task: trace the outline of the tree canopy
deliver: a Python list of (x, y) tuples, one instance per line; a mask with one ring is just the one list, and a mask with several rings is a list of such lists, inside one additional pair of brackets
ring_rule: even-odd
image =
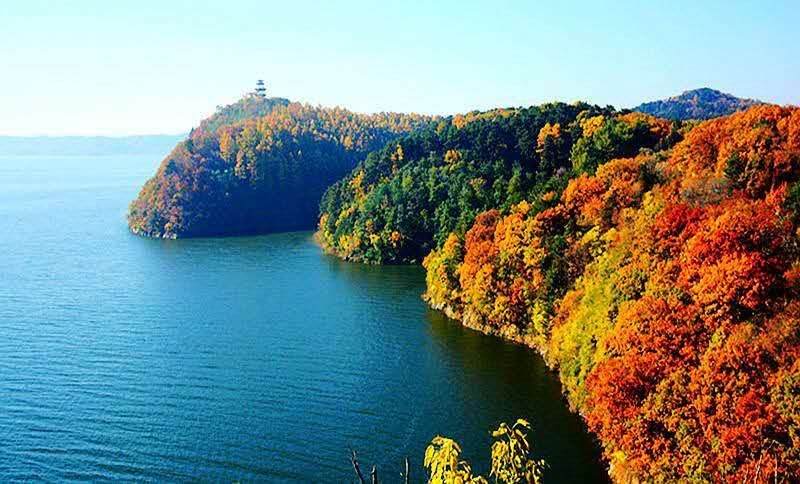
[(572, 178), (563, 190), (518, 203), (507, 210), (493, 209), (480, 214), (465, 235), (453, 231), (442, 246), (427, 257), (427, 300), (472, 327), (524, 342), (538, 349), (558, 372), (571, 405), (582, 414), (601, 441), (615, 477), (621, 481), (771, 482), (800, 474), (800, 294), (798, 287), (800, 260), (800, 108), (758, 107), (696, 126), (672, 149), (609, 160)]
[(312, 228), (316, 221), (321, 194), (331, 184), (349, 171), (372, 150), (403, 133), (426, 124), (432, 119), (425, 116), (388, 113), (361, 115), (339, 108), (328, 109), (293, 103), (280, 99), (264, 99), (251, 95), (233, 105), (221, 109), (197, 128), (165, 158), (154, 177), (147, 181), (136, 200), (131, 203), (128, 218), (131, 231), (142, 235), (171, 238), (178, 237), (253, 233)]
[(442, 246), (451, 232), (462, 234), (468, 230), (477, 214), (490, 208), (507, 209), (524, 199), (533, 199), (564, 186), (574, 173), (588, 172), (611, 158), (636, 155), (642, 150), (660, 149), (679, 139), (678, 125), (641, 114), (619, 113), (614, 110), (580, 103), (571, 104), (553, 103), (531, 108), (500, 109), (450, 117), (403, 136), (370, 155), (345, 178), (327, 190), (322, 201), (318, 236), (327, 250), (349, 260), (374, 263), (419, 262), (431, 249)]

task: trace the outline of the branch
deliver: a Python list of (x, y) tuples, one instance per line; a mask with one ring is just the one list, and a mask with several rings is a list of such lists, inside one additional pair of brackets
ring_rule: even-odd
[(361, 484), (366, 484), (366, 482), (360, 468), (357, 458), (356, 452), (353, 450), (351, 450), (352, 455), (351, 456), (351, 461), (354, 469)]

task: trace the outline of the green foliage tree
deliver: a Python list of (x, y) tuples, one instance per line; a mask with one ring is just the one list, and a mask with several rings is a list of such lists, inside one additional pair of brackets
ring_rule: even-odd
[(418, 262), (433, 249), (441, 246), (451, 232), (462, 235), (468, 230), (477, 214), (490, 208), (506, 210), (523, 199), (535, 200), (548, 191), (563, 189), (570, 176), (593, 168), (615, 156), (636, 154), (642, 149), (657, 149), (677, 139), (672, 123), (639, 114), (618, 114), (611, 109), (581, 104), (554, 103), (523, 109), (501, 109), (451, 117), (401, 137), (368, 156), (349, 176), (332, 186), (322, 198), (319, 237), (327, 250), (346, 259), (371, 263), (395, 263)]

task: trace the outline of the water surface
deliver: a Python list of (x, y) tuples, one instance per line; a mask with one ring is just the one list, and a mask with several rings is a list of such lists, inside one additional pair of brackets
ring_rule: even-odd
[(142, 239), (128, 234), (124, 222), (125, 207), (153, 169), (153, 157), (0, 157), (0, 480), (95, 480), (327, 482), (352, 482), (347, 449), (357, 448), (365, 468), (375, 463), (388, 482), (393, 482), (407, 455), (419, 480), (424, 447), (437, 432), (457, 439), (478, 471), (487, 471), (491, 428), (522, 415), (532, 421), (535, 453), (550, 463), (545, 482), (591, 482), (605, 480), (597, 449), (577, 418), (566, 410), (557, 381), (533, 352), (465, 329), (427, 309), (419, 297), (424, 288), (424, 272), (418, 267), (378, 267), (349, 264), (323, 255), (306, 232), (253, 237), (167, 241)]

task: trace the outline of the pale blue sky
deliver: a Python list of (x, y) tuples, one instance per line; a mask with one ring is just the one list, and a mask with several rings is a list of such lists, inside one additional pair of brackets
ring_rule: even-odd
[(703, 86), (783, 104), (800, 104), (800, 2), (699, 1), (533, 2), (408, 1), (402, 2), (211, 1), (5, 1), (0, 6), (0, 93), (0, 134), (125, 134), (176, 133), (185, 131), (222, 104), (234, 101), (260, 78), (267, 80), (271, 94), (309, 103), (344, 106), (363, 113), (383, 110), (450, 113), (501, 106), (529, 105), (554, 100), (582, 100), (625, 107)]

